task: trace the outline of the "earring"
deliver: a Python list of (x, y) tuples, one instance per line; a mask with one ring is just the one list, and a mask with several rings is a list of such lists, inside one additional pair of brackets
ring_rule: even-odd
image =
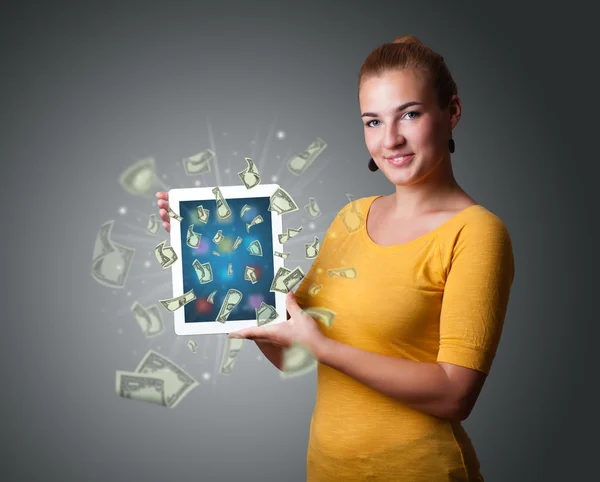
[(374, 162), (373, 158), (370, 158), (368, 163), (368, 167), (370, 171), (374, 172), (378, 170), (379, 169), (375, 162)]
[(450, 153), (454, 153), (455, 151), (455, 143), (453, 139), (451, 137), (449, 140), (449, 149)]

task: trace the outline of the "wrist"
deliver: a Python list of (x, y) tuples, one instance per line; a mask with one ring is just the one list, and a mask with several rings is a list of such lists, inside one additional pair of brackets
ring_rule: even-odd
[(328, 344), (331, 340), (322, 334), (316, 338), (311, 344), (310, 348), (314, 357), (318, 362), (322, 361), (323, 354), (327, 351)]

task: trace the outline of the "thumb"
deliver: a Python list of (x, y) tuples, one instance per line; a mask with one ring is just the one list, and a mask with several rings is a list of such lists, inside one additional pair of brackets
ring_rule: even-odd
[(288, 312), (289, 312), (291, 316), (301, 314), (302, 310), (302, 309), (298, 304), (292, 291), (289, 291), (286, 296), (286, 308)]

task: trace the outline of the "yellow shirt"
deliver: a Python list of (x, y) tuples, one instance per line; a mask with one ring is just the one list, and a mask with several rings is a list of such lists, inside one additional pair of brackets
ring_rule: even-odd
[[(432, 231), (407, 243), (390, 246), (377, 245), (366, 233), (366, 219), (371, 205), (378, 195), (355, 200), (342, 208), (326, 232), (317, 257), (296, 291), (296, 299), (301, 307), (324, 307), (336, 313), (330, 328), (319, 323), (319, 328), (327, 337), (361, 349), (391, 356), (429, 363), (447, 362), (489, 373), (499, 343), (514, 273), (514, 262), (510, 236), (502, 220), (479, 204), (468, 207)], [(307, 482), (346, 482), (350, 481), (411, 482), (483, 481), (476, 452), (461, 423), (445, 420), (423, 413), (366, 386), (341, 372), (319, 363), (316, 402), (311, 421), (307, 458)], [(321, 287), (314, 296), (308, 292), (313, 285)]]

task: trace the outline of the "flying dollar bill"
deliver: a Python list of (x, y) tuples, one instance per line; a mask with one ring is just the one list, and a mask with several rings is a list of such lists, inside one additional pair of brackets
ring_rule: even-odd
[(284, 234), (278, 235), (278, 239), (281, 244), (285, 243), (287, 241), (291, 238), (295, 237), (296, 235), (302, 231), (303, 227), (301, 225), (298, 229), (288, 228)]
[(252, 267), (247, 266), (245, 267), (244, 276), (244, 280), (251, 281), (253, 285), (254, 284), (258, 281), (257, 278), (255, 269)]
[(293, 174), (297, 176), (303, 174), (306, 170), (314, 161), (318, 156), (328, 146), (322, 139), (318, 138), (310, 144), (305, 150), (289, 159), (288, 164), (288, 170)]
[(215, 154), (213, 150), (208, 149), (192, 156), (183, 159), (183, 166), (186, 173), (189, 176), (204, 174), (210, 172), (211, 172), (211, 162), (213, 162)]
[(283, 360), (282, 369), (280, 372), (280, 378), (287, 379), (297, 377), (312, 372), (317, 367), (318, 363), (316, 359), (309, 349), (298, 343), (296, 343), (291, 346), (283, 350)]
[(245, 158), (248, 165), (245, 169), (237, 173), (248, 190), (260, 184), (261, 180), (259, 175), (258, 170), (254, 162), (249, 158)]
[(219, 372), (222, 375), (231, 375), (238, 355), (243, 346), (244, 339), (226, 338), (221, 362)]
[(229, 206), (227, 202), (223, 196), (219, 187), (216, 187), (212, 189), (213, 194), (215, 195), (217, 208), (217, 216), (221, 219), (228, 219), (231, 215), (231, 211)]
[(292, 252), (282, 252), (274, 251), (274, 255), (280, 257), (284, 259), (287, 259), (291, 253)]
[(251, 227), (255, 225), (259, 224), (263, 222), (263, 219), (261, 215), (258, 215), (253, 219), (251, 223), (246, 223), (246, 228), (248, 233), (249, 233), (250, 226)]
[(119, 182), (124, 189), (130, 194), (138, 196), (148, 196), (152, 194), (156, 191), (156, 186), (155, 159), (152, 157), (147, 157), (128, 167), (119, 177)]
[(164, 332), (164, 327), (160, 313), (156, 305), (145, 309), (139, 302), (135, 301), (132, 306), (131, 310), (142, 331), (147, 338), (152, 338)]
[(365, 218), (358, 208), (357, 201), (355, 201), (350, 203), (348, 207), (342, 210), (340, 214), (340, 218), (345, 226), (349, 234), (352, 234), (356, 232), (365, 225)]
[(197, 210), (199, 222), (204, 223), (202, 224), (207, 224), (208, 219), (210, 211), (206, 209), (201, 205), (199, 205), (198, 207), (197, 205)]
[(211, 282), (213, 279), (213, 275), (212, 268), (210, 262), (202, 263), (201, 264), (198, 260), (194, 260), (192, 264), (199, 280), (201, 284), (205, 284)]
[(183, 218), (172, 210), (170, 206), (168, 209), (168, 214), (169, 216), (177, 221), (181, 222), (183, 219)]
[(159, 231), (160, 227), (161, 224), (157, 221), (155, 214), (151, 214), (148, 222), (147, 229), (147, 233), (153, 235), (157, 235)]
[(309, 204), (305, 206), (304, 207), (308, 215), (313, 219), (315, 219), (321, 216), (321, 211), (316, 201), (313, 197), (309, 197)]
[(155, 254), (156, 258), (163, 269), (166, 269), (170, 267), (176, 262), (178, 258), (173, 248), (171, 247), (165, 247), (166, 241), (163, 241), (155, 247)]
[(202, 234), (200, 233), (195, 233), (193, 230), (194, 226), (193, 224), (188, 227), (188, 231), (186, 237), (186, 243), (189, 247), (196, 248), (200, 245), (199, 244)]
[(170, 408), (176, 407), (186, 395), (199, 385), (197, 381), (183, 369), (171, 360), (164, 356), (150, 349), (136, 368), (135, 372), (161, 378), (165, 381), (165, 396), (166, 406)]
[(261, 326), (269, 323), (277, 318), (278, 314), (275, 307), (265, 303), (263, 300), (259, 308), (255, 308), (257, 324), (257, 326)]
[(290, 194), (282, 188), (278, 188), (273, 194), (270, 198), (270, 203), (267, 211), (276, 211), (280, 215), (293, 212), (300, 210)]
[(242, 208), (240, 213), (240, 217), (243, 217), (244, 213), (247, 211), (251, 209), (251, 207), (247, 204), (245, 204)]
[(226, 321), (233, 310), (240, 302), (243, 297), (242, 293), (234, 288), (229, 289), (225, 296), (224, 300), (215, 321), (223, 323)]
[(289, 290), (283, 281), (292, 271), (284, 267), (280, 267), (274, 277), (272, 283), (270, 287), (270, 292), (274, 292), (276, 291), (287, 294)]
[(92, 267), (92, 276), (97, 282), (107, 287), (114, 288), (122, 288), (125, 286), (136, 249), (112, 242), (116, 250), (97, 260)]
[(304, 244), (305, 248), (305, 258), (308, 259), (315, 259), (317, 256), (320, 248), (320, 244), (319, 240), (315, 235), (314, 238), (314, 242), (311, 244)]
[(329, 328), (331, 327), (335, 317), (335, 312), (329, 309), (322, 307), (309, 307), (303, 310), (307, 314), (317, 321), (319, 321), (324, 324), (325, 327)]
[(292, 290), (297, 284), (301, 282), (301, 281), (305, 275), (299, 265), (285, 277), (282, 281), (286, 287), (288, 291)]
[(263, 252), (262, 247), (259, 241), (255, 240), (248, 246), (247, 251), (251, 254), (249, 255), (259, 256), (263, 256)]
[(163, 300), (159, 300), (162, 305), (169, 311), (173, 312), (182, 307), (188, 303), (196, 299), (196, 297), (192, 289), (186, 293), (182, 295), (172, 298)]
[(329, 269), (327, 270), (329, 277), (339, 277), (343, 278), (354, 279), (357, 277), (357, 273), (356, 269), (351, 267), (352, 268), (345, 268)]

